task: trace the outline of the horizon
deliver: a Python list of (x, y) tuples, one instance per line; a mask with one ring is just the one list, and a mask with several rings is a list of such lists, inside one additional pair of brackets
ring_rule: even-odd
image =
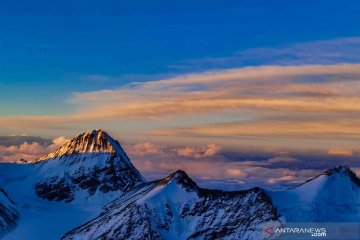
[(102, 4), (91, 1), (64, 1), (55, 4), (40, 0), (30, 3), (6, 1), (0, 4), (0, 162), (17, 162), (21, 159), (31, 160), (49, 153), (66, 141), (89, 129), (103, 128), (120, 141), (137, 168), (149, 179), (159, 179), (178, 169), (186, 170), (201, 186), (232, 190), (258, 186), (270, 189), (282, 189), (296, 185), (334, 166), (347, 165), (360, 176), (360, 38), (359, 1), (347, 0), (340, 5), (335, 1), (303, 1), (297, 4), (285, 0), (271, 1), (194, 1), (169, 2), (165, 1), (121, 3), (112, 1)]

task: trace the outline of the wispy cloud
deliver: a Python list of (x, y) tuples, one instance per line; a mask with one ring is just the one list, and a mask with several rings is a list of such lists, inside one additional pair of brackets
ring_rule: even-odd
[(338, 65), (316, 65), (283, 67), (285, 66), (278, 66), (251, 67), (227, 70), (206, 72), (197, 74), (189, 74), (169, 79), (139, 83), (134, 83), (127, 87), (115, 90), (105, 90), (86, 93), (75, 93), (71, 101), (78, 104), (85, 104), (89, 108), (71, 116), (75, 118), (94, 119), (100, 118), (111, 119), (145, 119), (171, 117), (187, 114), (201, 114), (229, 109), (255, 108), (265, 110), (274, 110), (316, 112), (356, 112), (360, 110), (357, 104), (360, 98), (360, 84), (359, 80), (360, 72), (360, 64), (340, 64)]
[(170, 66), (172, 68), (186, 70), (195, 70), (213, 68), (227, 68), (235, 66), (254, 65), (296, 65), (319, 64), (335, 64), (341, 62), (356, 63), (360, 62), (360, 37), (351, 37), (349, 38), (341, 38), (326, 40), (315, 41), (291, 44), (273, 47), (268, 47), (249, 49), (237, 52), (235, 54), (228, 56), (222, 56), (203, 58), (184, 61)]
[(251, 121), (227, 123), (220, 123), (204, 125), (186, 128), (178, 128), (155, 130), (150, 133), (155, 135), (174, 136), (192, 136), (196, 137), (203, 136), (242, 136), (295, 137), (314, 137), (312, 138), (327, 137), (337, 138), (344, 137), (350, 137), (358, 138), (360, 135), (360, 119), (350, 119), (346, 118), (342, 119), (324, 119), (320, 120), (316, 119), (306, 119), (299, 117), (299, 119), (285, 118), (273, 119), (267, 119), (256, 121)]

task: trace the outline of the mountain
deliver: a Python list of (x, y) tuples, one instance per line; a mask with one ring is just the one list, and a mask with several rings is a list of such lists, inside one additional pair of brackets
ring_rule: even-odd
[(350, 170), (349, 166), (339, 166), (332, 168), (296, 187), (285, 191), (270, 192), (274, 205), (278, 209), (280, 214), (289, 222), (360, 222), (360, 180), (355, 173)]
[(36, 168), (35, 185), (36, 194), (40, 197), (49, 200), (72, 202), (77, 196), (81, 198), (89, 196), (93, 196), (97, 193), (101, 193), (116, 192), (120, 193), (128, 191), (144, 181), (143, 177), (133, 165), (119, 143), (99, 128), (98, 130), (86, 132), (71, 140), (55, 151), (42, 158), (38, 159), (34, 166)]
[(66, 234), (62, 239), (67, 240), (100, 239), (104, 240), (117, 239), (142, 239), (146, 240), (165, 239), (264, 239), (263, 230), (269, 225), (281, 225), (277, 211), (272, 205), (271, 200), (264, 190), (258, 188), (242, 191), (227, 192), (218, 190), (211, 190), (200, 188), (182, 171), (177, 171), (164, 179), (146, 184), (123, 195), (105, 207), (103, 212), (96, 218)]
[[(16, 203), (20, 221), (14, 229), (2, 238), (6, 240), (27, 239), (30, 235), (32, 240), (45, 240), (58, 239), (68, 231), (97, 216), (104, 205), (117, 198), (122, 194), (144, 183), (144, 178), (132, 164), (119, 143), (102, 130), (98, 129), (84, 133), (67, 142), (57, 150), (41, 158), (26, 164), (0, 163), (0, 184)], [(5, 227), (0, 226), (0, 232), (6, 231)]]
[(16, 209), (15, 204), (11, 199), (7, 193), (2, 189), (0, 189), (0, 238), (2, 238), (6, 234), (15, 228), (19, 219), (19, 213)]

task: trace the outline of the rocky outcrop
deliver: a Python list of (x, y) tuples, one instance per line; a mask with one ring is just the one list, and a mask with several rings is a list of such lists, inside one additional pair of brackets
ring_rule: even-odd
[(0, 189), (0, 238), (1, 238), (9, 232), (13, 230), (17, 225), (17, 223), (19, 219), (19, 213), (16, 209), (15, 204), (13, 201), (3, 189)]
[(144, 181), (144, 179), (135, 167), (134, 167), (118, 142), (111, 138), (108, 134), (101, 130), (95, 130), (80, 135), (64, 144), (62, 147), (42, 158), (38, 162), (34, 164), (37, 169), (37, 179), (35, 185), (36, 194), (40, 197), (49, 200), (72, 202), (76, 197), (76, 193), (80, 191), (85, 191), (90, 197), (98, 191), (102, 193), (113, 192), (117, 191), (121, 193), (128, 191)]

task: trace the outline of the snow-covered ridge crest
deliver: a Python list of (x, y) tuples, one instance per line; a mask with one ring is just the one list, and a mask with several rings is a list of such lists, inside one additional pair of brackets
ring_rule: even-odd
[(341, 165), (328, 169), (317, 176), (308, 180), (301, 184), (292, 188), (296, 188), (306, 184), (312, 181), (316, 181), (318, 179), (322, 177), (347, 177), (355, 184), (359, 187), (360, 187), (360, 180), (356, 175), (350, 168), (348, 165)]
[(35, 161), (41, 161), (53, 158), (61, 157), (62, 156), (75, 154), (82, 153), (115, 153), (117, 150), (117, 148), (121, 148), (119, 143), (115, 140), (110, 137), (106, 132), (100, 129), (89, 131), (85, 132), (74, 138), (68, 141), (62, 146), (58, 149), (51, 153)]
[(162, 185), (166, 185), (173, 181), (176, 181), (177, 184), (183, 188), (188, 191), (198, 191), (199, 189), (199, 188), (195, 182), (183, 171), (181, 170), (177, 170), (177, 171), (171, 174), (167, 177), (159, 181), (158, 185), (160, 186)]
[(342, 165), (330, 169), (324, 172), (323, 175), (331, 176), (332, 175), (336, 174), (340, 176), (346, 177), (346, 176), (350, 178), (350, 180), (358, 186), (360, 187), (360, 180), (357, 176), (350, 168), (350, 166), (346, 165)]

